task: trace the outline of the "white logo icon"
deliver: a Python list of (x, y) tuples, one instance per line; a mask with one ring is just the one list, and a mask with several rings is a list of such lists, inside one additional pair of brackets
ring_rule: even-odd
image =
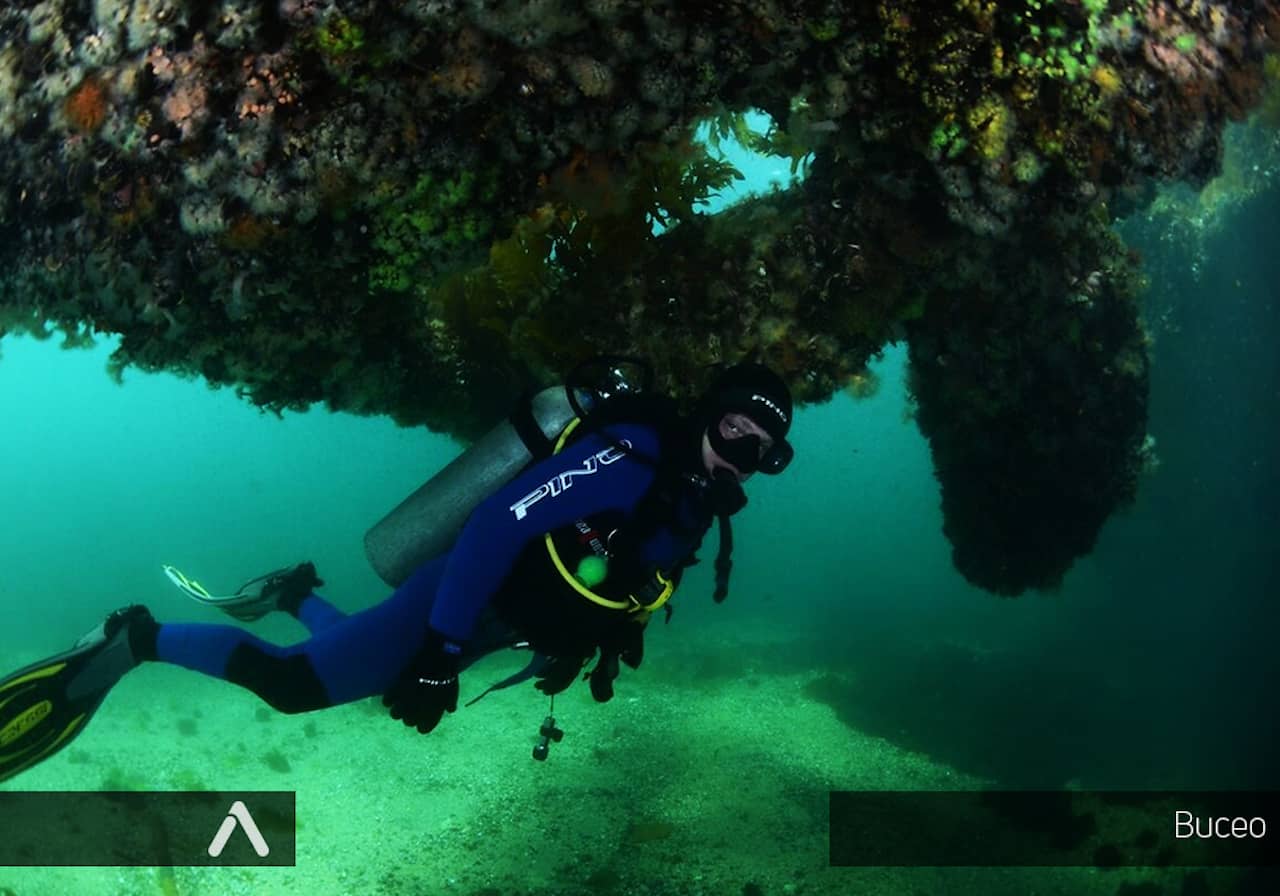
[(238, 824), (244, 832), (259, 857), (266, 857), (270, 849), (244, 803), (237, 799), (231, 806), (227, 815), (208, 848), (208, 854), (212, 857), (219, 857)]

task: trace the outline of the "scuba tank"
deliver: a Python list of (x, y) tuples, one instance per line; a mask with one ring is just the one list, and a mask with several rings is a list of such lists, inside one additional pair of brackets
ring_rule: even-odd
[(495, 493), (528, 466), (551, 455), (555, 440), (573, 420), (583, 418), (592, 408), (618, 394), (647, 391), (653, 374), (643, 362), (620, 356), (602, 356), (579, 364), (564, 383), (524, 397), (506, 420), (501, 422), (406, 498), (365, 533), (364, 542), (369, 563), (384, 582), (397, 588), (423, 563), (449, 550), (475, 507)]

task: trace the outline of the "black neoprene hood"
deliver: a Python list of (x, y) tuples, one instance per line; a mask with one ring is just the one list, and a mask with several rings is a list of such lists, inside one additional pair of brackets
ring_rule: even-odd
[(789, 389), (777, 374), (765, 366), (752, 363), (743, 363), (729, 368), (718, 377), (707, 391), (704, 401), (710, 423), (710, 417), (733, 411), (745, 414), (758, 424), (776, 440), (785, 439), (791, 424), (793, 405)]

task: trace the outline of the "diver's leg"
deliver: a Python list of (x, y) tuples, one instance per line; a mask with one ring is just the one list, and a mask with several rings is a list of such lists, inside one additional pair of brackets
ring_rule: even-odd
[(313, 634), (325, 629), (347, 617), (347, 614), (337, 608), (314, 591), (295, 601), (281, 601), (280, 608), (297, 619)]
[(427, 562), (420, 567), (383, 602), (347, 616), (316, 632), (303, 646), (334, 705), (384, 694), (422, 647), (438, 585), (448, 558), (447, 553)]
[(310, 613), (313, 609), (327, 623), (306, 641), (287, 647), (276, 646), (234, 626), (179, 624), (161, 624), (154, 640), (154, 658), (219, 677), (248, 689), (282, 712), (306, 712), (383, 693), (420, 647), (447, 555), (425, 564), (384, 602), (352, 615), (326, 614), (324, 601), (304, 599), (297, 609)]
[(274, 708), (287, 713), (309, 711), (330, 705), (326, 690), (314, 671), (300, 645), (282, 647), (268, 642), (238, 627), (227, 625), (165, 623), (160, 626), (156, 641), (155, 659), (229, 681), (251, 690)]

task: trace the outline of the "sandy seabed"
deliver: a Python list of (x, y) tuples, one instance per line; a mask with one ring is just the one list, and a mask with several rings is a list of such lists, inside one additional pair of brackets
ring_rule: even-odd
[[(287, 868), (37, 868), (0, 868), (0, 894), (98, 896), (272, 896), (301, 893), (340, 896), (623, 894), (639, 896), (822, 896), (961, 893), (1108, 896), (1144, 882), (1176, 894), (1184, 872), (1098, 869), (829, 868), (827, 793), (832, 789), (968, 789), (985, 783), (840, 723), (832, 709), (806, 696), (805, 686), (823, 670), (774, 674), (761, 669), (707, 683), (689, 674), (684, 653), (656, 639), (641, 670), (623, 670), (613, 702), (597, 706), (583, 684), (556, 699), (556, 717), (566, 735), (544, 763), (532, 761), (531, 749), (548, 703), (528, 685), (495, 694), (447, 719), (433, 735), (421, 736), (389, 718), (377, 700), (299, 716), (276, 715), (246, 691), (181, 669), (154, 665), (132, 672), (111, 694), (86, 732), (58, 756), (6, 785), (6, 789), (45, 790), (147, 789), (295, 790), (298, 810), (297, 865)], [(522, 655), (493, 657), (464, 674), (463, 700), (521, 666)], [(700, 651), (744, 656), (772, 633), (737, 630)]]

